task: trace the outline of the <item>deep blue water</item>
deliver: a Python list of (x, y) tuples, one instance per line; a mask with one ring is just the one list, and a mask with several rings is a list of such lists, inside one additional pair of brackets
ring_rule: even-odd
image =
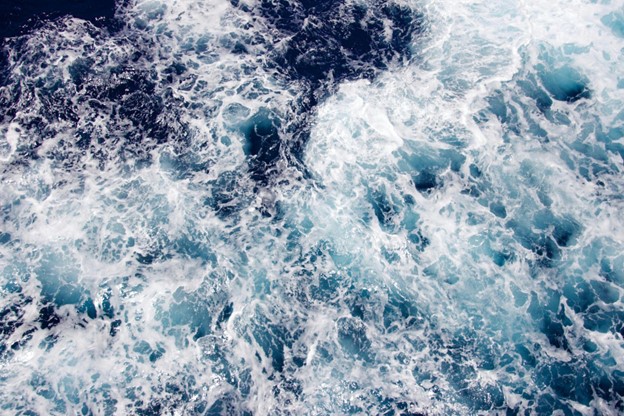
[(129, 0), (123, 3), (85, 1), (0, 3), (2, 48), (0, 67), (0, 407), (6, 414), (132, 414), (285, 415), (294, 414), (473, 415), (611, 415), (624, 413), (624, 177), (624, 34), (624, 9), (617, 2), (555, 1), (514, 4), (492, 1)]
[(114, 17), (115, 0), (102, 0), (98, 1), (86, 0), (64, 0), (59, 1), (41, 0), (23, 0), (19, 1), (3, 0), (0, 3), (0, 38), (12, 37), (26, 32), (34, 26), (39, 25), (46, 21), (69, 15), (96, 23), (103, 23)]

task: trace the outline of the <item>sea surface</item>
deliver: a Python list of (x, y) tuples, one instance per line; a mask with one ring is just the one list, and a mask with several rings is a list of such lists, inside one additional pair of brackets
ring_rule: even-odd
[(235, 0), (0, 1), (0, 414), (12, 415), (624, 415), (624, 4), (622, 0)]

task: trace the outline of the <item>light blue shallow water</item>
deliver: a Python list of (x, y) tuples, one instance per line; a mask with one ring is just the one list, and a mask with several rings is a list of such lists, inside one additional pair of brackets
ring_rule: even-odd
[(617, 1), (410, 1), (269, 2), (206, 0), (136, 1), (117, 7), (118, 28), (106, 28), (68, 17), (6, 42), (8, 61), (0, 88), (0, 289), (0, 407), (5, 414), (192, 414), (317, 415), (340, 414), (431, 415), (514, 414), (615, 415), (624, 412), (624, 69), (624, 5)]

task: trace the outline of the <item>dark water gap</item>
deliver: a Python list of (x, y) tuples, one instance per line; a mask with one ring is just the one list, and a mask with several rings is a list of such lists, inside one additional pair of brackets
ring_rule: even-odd
[(114, 16), (115, 10), (115, 0), (0, 0), (0, 38), (12, 37), (24, 34), (33, 28), (47, 21), (69, 15), (78, 18), (90, 21), (95, 24), (100, 25), (110, 23)]
[(297, 84), (301, 91), (292, 104), (292, 112), (284, 119), (267, 109), (260, 109), (242, 129), (247, 141), (246, 151), (251, 177), (261, 187), (268, 186), (275, 175), (279, 173), (278, 162), (285, 159), (288, 166), (295, 166), (306, 176), (303, 155), (310, 134), (311, 120), (315, 115), (318, 104), (334, 92), (340, 83), (361, 79), (371, 80), (392, 66), (409, 61), (412, 57), (411, 45), (414, 38), (423, 31), (423, 16), (415, 10), (392, 2), (374, 1), (367, 4), (358, 4), (343, 0), (261, 0), (257, 6), (251, 9), (237, 0), (231, 0), (232, 5), (240, 8), (261, 20), (272, 36), (268, 57), (265, 67), (275, 73), (277, 77), (290, 84)]
[(4, 46), (7, 39), (27, 34), (49, 21), (69, 16), (86, 20), (97, 26), (113, 29), (119, 26), (115, 18), (116, 5), (126, 4), (128, 0), (0, 0), (0, 85), (6, 85), (8, 78), (8, 62), (7, 51)]

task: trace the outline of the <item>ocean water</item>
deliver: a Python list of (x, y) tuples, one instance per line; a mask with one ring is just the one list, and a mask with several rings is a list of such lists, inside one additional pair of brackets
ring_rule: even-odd
[(0, 38), (12, 37), (25, 34), (33, 28), (41, 26), (47, 21), (70, 15), (77, 18), (88, 20), (97, 25), (111, 24), (115, 11), (115, 0), (109, 0), (22, 0), (18, 1), (8, 0), (0, 0)]
[(615, 415), (624, 413), (624, 6), (620, 0), (452, 0), (128, 0), (111, 7), (51, 2), (20, 9), (2, 45), (0, 77), (0, 413), (22, 415)]

